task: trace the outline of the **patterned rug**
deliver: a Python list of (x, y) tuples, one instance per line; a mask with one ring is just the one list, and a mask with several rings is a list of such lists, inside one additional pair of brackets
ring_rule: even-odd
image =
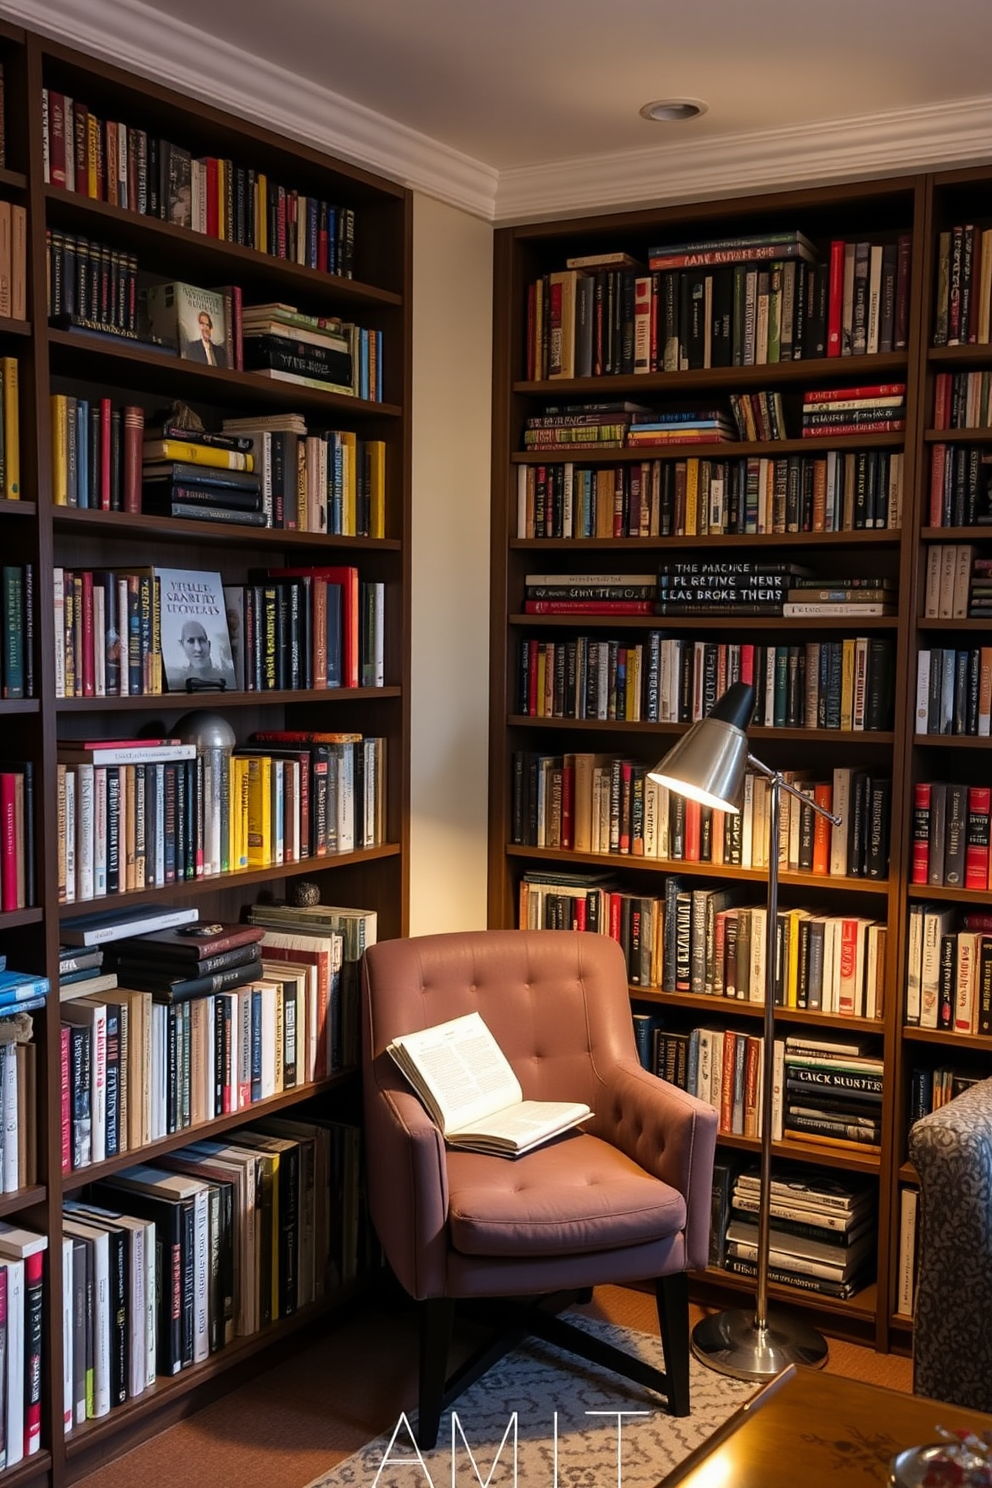
[[(658, 1396), (607, 1371), (533, 1339), (497, 1363), (443, 1414), (436, 1448), (419, 1456), (405, 1417), (344, 1462), (312, 1481), (311, 1488), (463, 1488), (651, 1488), (754, 1392), (756, 1385), (727, 1378), (691, 1360), (691, 1416), (677, 1419), (667, 1415)], [(655, 1337), (580, 1317), (578, 1324), (662, 1368), (660, 1341)]]

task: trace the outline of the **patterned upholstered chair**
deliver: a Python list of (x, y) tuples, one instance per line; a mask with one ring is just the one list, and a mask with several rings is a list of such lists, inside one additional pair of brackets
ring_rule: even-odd
[(992, 1413), (992, 1078), (977, 1084), (912, 1127), (909, 1152), (920, 1178), (920, 1241), (914, 1337), (914, 1391), (950, 1403)]

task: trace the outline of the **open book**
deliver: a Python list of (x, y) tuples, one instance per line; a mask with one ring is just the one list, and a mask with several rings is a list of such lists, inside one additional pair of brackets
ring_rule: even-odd
[(450, 1145), (507, 1157), (520, 1155), (564, 1132), (593, 1113), (585, 1103), (523, 1100), (523, 1091), (506, 1058), (481, 1016), (476, 1012), (436, 1026), (396, 1038), (387, 1050), (418, 1094)]

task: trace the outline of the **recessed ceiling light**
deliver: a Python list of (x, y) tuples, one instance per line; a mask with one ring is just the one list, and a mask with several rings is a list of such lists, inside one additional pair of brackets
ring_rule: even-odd
[(709, 106), (703, 101), (696, 99), (662, 99), (645, 104), (639, 111), (642, 117), (651, 121), (662, 122), (674, 122), (692, 119), (706, 112)]

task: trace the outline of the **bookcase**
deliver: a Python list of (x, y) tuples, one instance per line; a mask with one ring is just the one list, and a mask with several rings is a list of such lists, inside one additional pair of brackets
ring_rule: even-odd
[[(496, 234), (491, 627), (492, 631), (489, 920), (493, 926), (517, 925), (524, 875), (610, 874), (616, 889), (636, 902), (661, 901), (673, 875), (683, 889), (725, 888), (763, 904), (765, 869), (706, 859), (651, 855), (649, 849), (575, 850), (579, 760), (628, 760), (634, 781), (657, 762), (687, 725), (687, 714), (632, 710), (621, 686), (590, 708), (575, 678), (597, 641), (613, 642), (649, 670), (651, 640), (801, 648), (808, 661), (839, 636), (887, 642), (888, 711), (863, 726), (799, 706), (786, 717), (761, 714), (751, 733), (753, 750), (767, 764), (825, 779), (846, 767), (892, 785), (887, 865), (846, 862), (847, 871), (781, 871), (783, 910), (809, 908), (816, 916), (869, 919), (885, 927), (884, 975), (866, 1009), (780, 1006), (777, 1035), (857, 1039), (884, 1067), (880, 1137), (875, 1150), (815, 1141), (775, 1140), (775, 1165), (868, 1175), (878, 1186), (877, 1258), (871, 1281), (846, 1298), (773, 1285), (772, 1294), (808, 1310), (820, 1326), (884, 1350), (908, 1347), (912, 1322), (897, 1309), (901, 1190), (912, 1186), (906, 1143), (912, 1069), (959, 1055), (967, 1066), (987, 1070), (988, 1038), (908, 1027), (905, 994), (910, 907), (932, 891), (909, 883), (914, 786), (925, 778), (978, 781), (979, 739), (922, 738), (913, 732), (918, 650), (949, 629), (977, 648), (984, 620), (924, 621), (927, 542), (981, 540), (982, 528), (933, 532), (926, 527), (936, 373), (991, 365), (988, 345), (930, 348), (940, 228), (976, 221), (987, 172), (875, 181), (509, 227)], [(735, 243), (761, 234), (772, 245), (803, 234), (829, 280), (833, 244), (867, 243), (908, 276), (897, 328), (845, 355), (828, 354), (829, 327), (811, 323), (782, 356), (776, 313), (775, 358), (756, 362), (741, 329), (750, 311), (726, 294), (729, 339), (717, 353), (718, 279), (708, 288), (698, 342), (671, 371), (665, 368), (664, 273), (653, 275), (658, 324), (638, 341), (635, 297), (665, 248), (725, 240), (730, 263)], [(697, 612), (676, 605), (661, 613), (568, 613), (523, 602), (578, 577), (600, 575), (616, 597), (678, 563), (734, 563), (759, 559), (771, 570), (786, 561), (838, 586), (869, 575), (885, 601), (877, 614)], [(836, 460), (901, 459), (901, 490), (878, 527), (839, 503), (833, 519), (786, 497), (747, 519), (747, 503), (687, 522), (679, 512), (679, 488), (664, 466), (828, 456)], [(731, 397), (778, 416), (779, 426), (743, 430), (733, 443), (700, 433), (693, 444), (632, 448), (622, 421), (623, 399), (644, 409), (730, 415)], [(683, 1033), (699, 1025), (760, 1034), (761, 1005), (697, 990), (666, 990), (632, 971), (630, 992), (637, 1009), (660, 1015), (663, 1029)], [(871, 428), (803, 438), (803, 409), (869, 390), (905, 400), (894, 426), (869, 413)], [(582, 406), (596, 402), (622, 422), (614, 444), (565, 446), (524, 442), (550, 408), (560, 427)], [(632, 262), (630, 346), (617, 342), (617, 371), (588, 375), (603, 344), (611, 262), (621, 265)], [(699, 1299), (734, 1306), (754, 1282), (712, 1265), (692, 1282)], [(593, 354), (569, 305), (576, 279), (565, 271), (570, 258), (598, 283), (591, 291)], [(546, 760), (544, 846), (522, 774)], [(758, 1138), (722, 1129), (718, 1157), (754, 1160)], [(716, 670), (701, 679), (709, 701), (733, 676)], [(605, 468), (610, 512), (588, 506)], [(990, 434), (961, 430), (949, 442), (987, 444)], [(638, 479), (653, 494), (630, 519)], [(945, 887), (933, 893), (957, 904), (970, 898)], [(541, 320), (551, 323), (541, 362)], [(557, 642), (555, 679), (546, 652)], [(713, 667), (735, 664), (729, 651)]]
[[(257, 899), (285, 899), (298, 879), (316, 880), (324, 902), (375, 909), (382, 938), (407, 932), (409, 740), (410, 199), (406, 189), (9, 24), (0, 23), (5, 158), (0, 169), (0, 198), (27, 209), (26, 309), (22, 318), (0, 318), (0, 356), (16, 358), (19, 387), (20, 494), (0, 501), (4, 563), (31, 566), (35, 588), (23, 616), (23, 642), (34, 680), (24, 697), (0, 699), (5, 757), (32, 763), (34, 774), (34, 892), (28, 907), (0, 913), (0, 946), (12, 967), (49, 975), (53, 989), (49, 1008), (35, 1015), (38, 1070), (36, 1122), (39, 1183), (0, 1198), (0, 1212), (53, 1238), (61, 1233), (62, 1201), (94, 1179), (187, 1144), (189, 1129), (64, 1177), (62, 1171), (58, 994), (60, 919), (91, 909), (161, 902), (199, 906), (201, 918), (235, 922)], [(256, 730), (348, 731), (385, 740), (384, 823), (377, 845), (125, 892), (93, 904), (60, 904), (57, 741), (97, 741), (169, 733), (180, 716), (197, 707), (224, 714), (240, 744)], [(98, 569), (154, 566), (215, 571), (230, 585), (273, 567), (350, 565), (383, 593), (382, 685), (116, 696), (56, 696), (56, 628), (51, 577), (57, 568)], [(179, 399), (215, 430), (224, 418), (298, 413), (310, 428), (343, 430), (385, 446), (381, 536), (327, 535), (323, 531), (213, 523), (123, 510), (54, 503), (51, 397), (58, 393), (156, 412)], [(49, 325), (49, 253), (45, 232), (75, 235), (137, 258), (140, 285), (168, 280), (238, 287), (244, 305), (279, 302), (311, 316), (336, 316), (378, 334), (380, 396), (358, 396), (163, 354), (152, 345)], [(330, 201), (351, 214), (353, 233), (336, 274), (249, 244), (243, 231), (219, 237), (46, 181), (43, 90), (84, 102), (93, 114), (201, 156), (232, 161), (313, 200)], [(41, 1451), (0, 1475), (9, 1482), (66, 1484), (180, 1415), (245, 1372), (261, 1349), (277, 1351), (349, 1298), (334, 1294), (156, 1384), (118, 1410), (62, 1433), (61, 1247), (51, 1243), (45, 1257)], [(357, 1109), (356, 1070), (350, 1068), (271, 1097), (265, 1111)], [(218, 1117), (195, 1135), (228, 1134), (263, 1108)]]

